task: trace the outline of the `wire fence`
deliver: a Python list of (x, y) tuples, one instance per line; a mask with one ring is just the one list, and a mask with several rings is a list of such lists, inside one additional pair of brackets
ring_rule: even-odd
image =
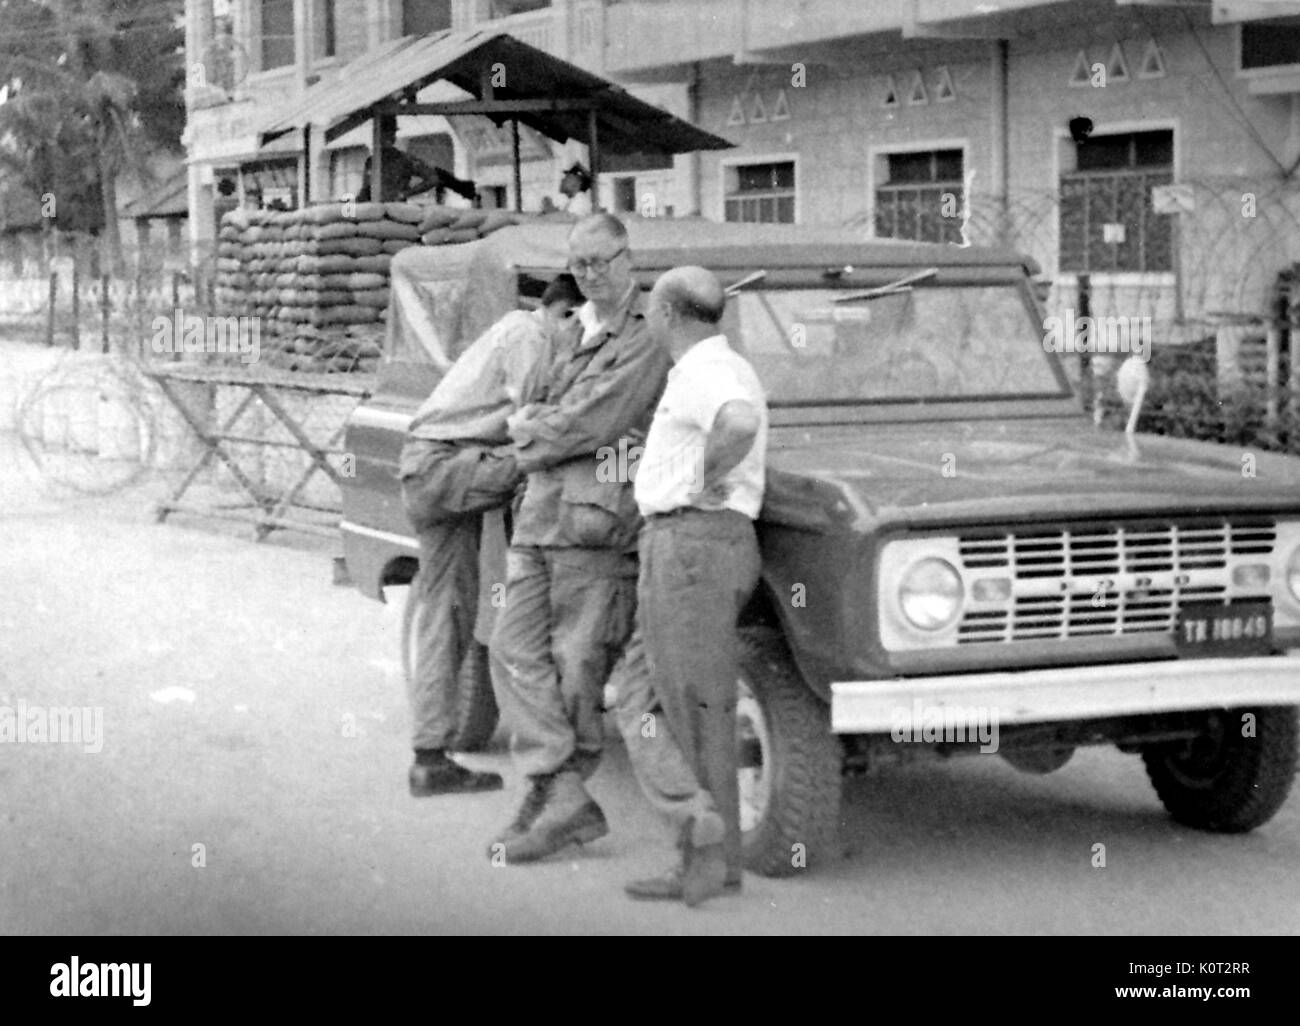
[[(0, 386), (17, 390), (6, 401), (8, 421), (48, 485), (77, 493), (104, 494), (133, 485), (149, 474), (175, 484), (204, 455), (205, 446), (148, 374), (161, 364), (227, 365), (256, 375), (262, 352), (239, 347), (239, 333), (214, 350), (210, 327), (230, 319), (217, 300), (217, 250), (215, 244), (195, 246), (180, 259), (160, 260), (157, 252), (126, 250), (120, 275), (104, 274), (93, 239), (66, 235), (29, 247), (22, 260), (0, 259), (0, 340), (25, 343), (53, 358), (22, 380), (10, 375)], [(172, 390), (191, 416), (213, 433), (225, 429), (266, 444), (229, 444), (226, 449), (252, 483), (270, 497), (297, 478), (311, 461), (291, 432), (259, 402), (247, 403), (236, 421), (231, 420), (245, 393), (222, 385), (178, 384)], [(291, 392), (281, 397), (282, 407), (311, 439), (332, 438), (356, 403), (344, 397)], [(317, 476), (299, 491), (302, 505), (328, 513), (338, 511), (341, 496), (330, 478)], [(218, 497), (240, 490), (233, 473), (222, 460), (209, 460), (195, 488)], [(195, 325), (199, 345), (186, 347), (186, 329)]]
[(134, 353), (146, 360), (154, 318), (172, 316), (178, 308), (204, 317), (217, 313), (214, 301), (216, 254), (213, 244), (198, 245), (181, 257), (162, 259), (155, 249), (125, 249), (120, 272), (111, 275), (101, 260), (96, 238), (69, 233), (52, 233), (20, 242), (9, 240), (7, 259), (0, 259), (0, 334), (9, 339), (100, 353)]

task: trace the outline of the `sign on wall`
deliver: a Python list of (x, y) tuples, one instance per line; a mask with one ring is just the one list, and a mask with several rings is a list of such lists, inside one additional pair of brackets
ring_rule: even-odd
[(1185, 212), (1191, 212), (1195, 210), (1195, 199), (1192, 186), (1185, 184), (1169, 184), (1171, 185), (1153, 186), (1152, 191), (1152, 208), (1155, 213), (1162, 214), (1175, 214)]

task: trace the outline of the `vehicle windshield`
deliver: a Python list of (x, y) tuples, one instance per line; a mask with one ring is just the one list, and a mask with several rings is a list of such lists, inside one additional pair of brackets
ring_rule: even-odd
[(1061, 395), (1066, 388), (1042, 342), (1042, 334), (1019, 287), (1009, 284), (935, 287), (923, 284), (901, 291), (859, 299), (846, 290), (820, 289), (754, 290), (737, 293), (729, 303), (728, 322), (732, 337), (754, 366), (772, 401), (804, 404), (864, 401), (935, 400)]

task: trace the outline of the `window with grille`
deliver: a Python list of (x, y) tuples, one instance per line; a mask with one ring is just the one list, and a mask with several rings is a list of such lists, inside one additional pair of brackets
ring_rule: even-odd
[(450, 29), (452, 20), (451, 0), (402, 0), (401, 9), (401, 35), (423, 35)]
[(1171, 218), (1153, 211), (1152, 188), (1173, 182), (1173, 131), (1155, 131), (1091, 137), (1076, 145), (1077, 170), (1062, 174), (1060, 185), (1060, 270), (1067, 272), (1156, 272), (1172, 270)]
[(875, 197), (875, 230), (878, 237), (930, 242), (960, 242), (964, 197), (963, 155), (960, 149), (888, 154), (885, 158), (885, 182), (877, 187)]
[(294, 5), (293, 0), (261, 0), (260, 11), (260, 42), (261, 70), (267, 70), (295, 64)]
[(724, 204), (724, 220), (731, 222), (795, 223), (795, 165), (793, 161), (779, 162), (731, 166), (726, 169), (726, 184)]

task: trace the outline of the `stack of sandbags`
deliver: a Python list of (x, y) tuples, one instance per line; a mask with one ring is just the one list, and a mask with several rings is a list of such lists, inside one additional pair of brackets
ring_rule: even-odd
[(505, 210), (459, 209), (442, 206), (432, 206), (425, 209), (418, 226), (421, 241), (426, 245), (456, 244), (475, 241), (505, 226), (520, 223), (526, 219), (524, 215)]
[(219, 314), (257, 317), (260, 326), (262, 358), (272, 365), (301, 370), (373, 370), (378, 361), (388, 300), (388, 270), (393, 254), (419, 242), (424, 209), (410, 203), (333, 203), (288, 212), (234, 211), (223, 217), (218, 240), (218, 273), (216, 298)]

